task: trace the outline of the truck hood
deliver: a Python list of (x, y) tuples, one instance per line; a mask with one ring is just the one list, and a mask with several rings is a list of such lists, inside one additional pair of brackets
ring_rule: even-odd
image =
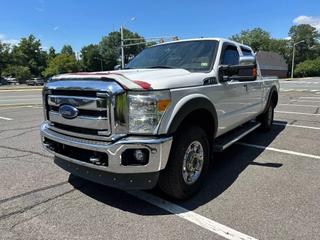
[(200, 73), (190, 72), (186, 70), (182, 69), (131, 69), (129, 70), (110, 71), (100, 72), (84, 72), (68, 74), (64, 74), (56, 76), (52, 78), (53, 80), (84, 79), (93, 79), (97, 80), (102, 79), (113, 79), (125, 88), (134, 90), (135, 89), (141, 90), (142, 89), (156, 89), (154, 90), (165, 89), (202, 85), (203, 83), (203, 79), (207, 78), (207, 73)]

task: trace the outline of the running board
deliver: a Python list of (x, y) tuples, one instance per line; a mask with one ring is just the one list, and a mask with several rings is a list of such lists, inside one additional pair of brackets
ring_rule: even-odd
[(255, 122), (251, 121), (249, 122), (234, 130), (233, 130), (229, 133), (227, 133), (217, 138), (215, 141), (213, 149), (214, 152), (221, 152), (236, 142), (250, 133), (259, 127), (262, 124), (259, 122)]

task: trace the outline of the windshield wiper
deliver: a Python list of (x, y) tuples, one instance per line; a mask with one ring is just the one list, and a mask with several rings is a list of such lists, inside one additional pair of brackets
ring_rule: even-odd
[(173, 67), (162, 65), (158, 65), (156, 66), (146, 67), (149, 68), (156, 68), (169, 69), (173, 69)]

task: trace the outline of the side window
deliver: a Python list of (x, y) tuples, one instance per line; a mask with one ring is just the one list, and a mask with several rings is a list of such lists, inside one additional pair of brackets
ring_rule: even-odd
[(224, 50), (221, 61), (221, 64), (226, 65), (235, 65), (239, 64), (239, 53), (236, 46), (228, 45)]
[(243, 54), (243, 56), (252, 56), (253, 55), (250, 49), (245, 48), (241, 47), (241, 50)]

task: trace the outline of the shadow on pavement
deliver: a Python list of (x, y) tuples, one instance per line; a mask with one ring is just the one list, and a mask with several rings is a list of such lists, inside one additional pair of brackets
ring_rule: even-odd
[[(265, 163), (255, 162), (255, 160), (264, 150), (261, 149), (251, 148), (235, 144), (224, 152), (215, 154), (213, 163), (210, 166), (209, 173), (204, 188), (196, 195), (192, 198), (184, 202), (172, 201), (155, 189), (147, 192), (173, 202), (178, 203), (189, 210), (193, 210), (211, 201), (221, 194), (227, 189), (236, 181), (238, 177), (249, 165), (253, 165), (261, 167), (274, 168), (278, 168), (283, 165), (279, 163), (269, 162)], [(101, 185), (78, 178), (70, 174), (69, 182), (77, 189), (88, 196), (100, 202), (119, 209), (141, 215), (160, 215), (171, 214), (167, 212), (135, 198), (124, 191)], [(258, 131), (253, 132), (240, 141), (243, 142), (266, 146), (270, 145), (275, 138), (284, 130), (285, 126), (280, 126), (274, 125), (272, 131), (268, 133), (262, 133)]]

